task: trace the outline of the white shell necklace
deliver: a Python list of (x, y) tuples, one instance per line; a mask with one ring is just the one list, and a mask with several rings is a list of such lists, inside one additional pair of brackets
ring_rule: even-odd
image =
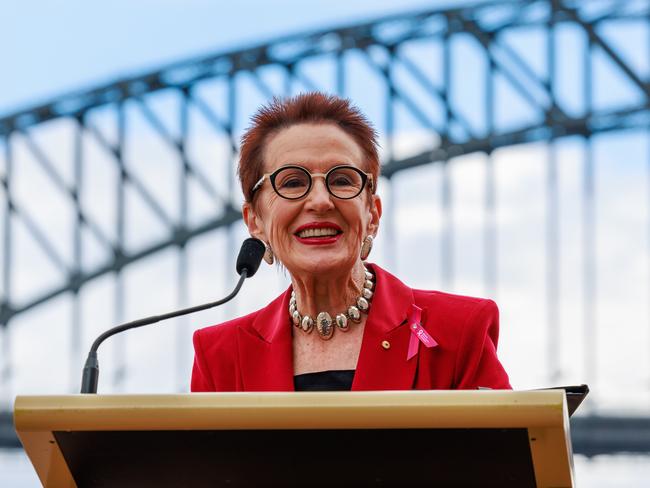
[(370, 301), (373, 295), (374, 281), (374, 275), (367, 270), (364, 265), (365, 278), (361, 294), (356, 300), (355, 304), (348, 307), (347, 311), (336, 314), (334, 322), (328, 312), (320, 312), (317, 316), (315, 321), (308, 315), (302, 315), (297, 309), (296, 293), (292, 291), (289, 303), (289, 314), (294, 325), (308, 335), (315, 327), (318, 332), (319, 336), (322, 340), (329, 340), (332, 336), (335, 328), (334, 323), (338, 329), (345, 331), (349, 330), (350, 321), (357, 323), (361, 322), (361, 314), (362, 312), (367, 314), (370, 307)]

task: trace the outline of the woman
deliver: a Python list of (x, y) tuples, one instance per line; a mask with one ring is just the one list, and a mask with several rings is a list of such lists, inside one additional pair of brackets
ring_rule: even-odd
[(510, 388), (508, 377), (497, 357), (498, 311), (493, 301), (410, 288), (376, 265), (365, 263), (379, 228), (382, 209), (380, 198), (375, 194), (379, 173), (376, 133), (362, 114), (346, 100), (316, 92), (285, 100), (277, 100), (259, 110), (242, 139), (239, 175), (245, 199), (242, 215), (251, 235), (266, 242), (265, 261), (282, 263), (291, 276), (291, 287), (263, 309), (228, 322), (194, 332), (195, 358), (191, 385), (192, 391), (254, 391), (443, 389)]

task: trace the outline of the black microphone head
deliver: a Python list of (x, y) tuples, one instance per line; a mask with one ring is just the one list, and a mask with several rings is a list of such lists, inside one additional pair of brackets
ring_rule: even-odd
[(255, 274), (259, 267), (265, 251), (265, 246), (259, 239), (253, 238), (248, 238), (243, 241), (237, 260), (236, 265), (237, 272), (240, 276), (245, 268), (247, 271), (247, 277), (251, 277)]

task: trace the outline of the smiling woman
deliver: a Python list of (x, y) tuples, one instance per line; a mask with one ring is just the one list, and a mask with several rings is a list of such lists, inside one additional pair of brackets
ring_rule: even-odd
[(251, 235), (262, 240), (267, 248), (265, 259), (270, 264), (277, 259), (291, 274), (291, 287), (263, 309), (223, 324), (198, 330), (194, 335), (195, 357), (191, 386), (193, 391), (259, 391), (429, 389), (510, 388), (507, 376), (496, 355), (498, 332), (498, 312), (494, 301), (412, 289), (378, 266), (366, 262), (379, 227), (382, 212), (381, 199), (375, 194), (379, 173), (376, 133), (364, 116), (347, 100), (318, 93), (311, 93), (284, 100), (277, 99), (259, 110), (242, 140), (239, 174), (245, 199), (242, 214)]

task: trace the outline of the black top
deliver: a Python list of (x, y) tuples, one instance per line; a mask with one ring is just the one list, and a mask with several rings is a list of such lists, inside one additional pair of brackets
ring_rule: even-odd
[(307, 373), (294, 376), (294, 385), (295, 391), (347, 391), (351, 390), (352, 384), (354, 378), (355, 370), (335, 370), (331, 371), (324, 371), (311, 373)]

